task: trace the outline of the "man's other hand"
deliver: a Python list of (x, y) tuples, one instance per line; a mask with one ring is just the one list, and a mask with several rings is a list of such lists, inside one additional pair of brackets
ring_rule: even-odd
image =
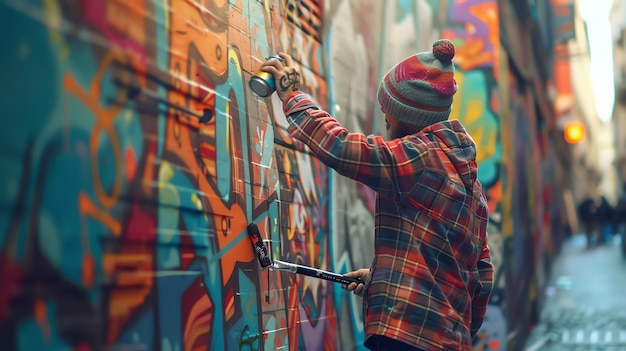
[(366, 268), (365, 269), (361, 269), (344, 274), (345, 277), (360, 278), (364, 283), (351, 283), (347, 285), (342, 284), (342, 288), (348, 291), (353, 291), (357, 296), (362, 296), (366, 281), (367, 283), (370, 278), (370, 270)]

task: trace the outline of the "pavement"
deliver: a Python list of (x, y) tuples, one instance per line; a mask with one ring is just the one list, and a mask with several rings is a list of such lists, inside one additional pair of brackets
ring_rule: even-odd
[(615, 236), (611, 242), (602, 246), (587, 248), (584, 235), (574, 235), (566, 240), (554, 264), (549, 284), (545, 291), (545, 303), (542, 309), (539, 323), (534, 329), (528, 339), (524, 351), (626, 351), (626, 258), (622, 255), (619, 236)]

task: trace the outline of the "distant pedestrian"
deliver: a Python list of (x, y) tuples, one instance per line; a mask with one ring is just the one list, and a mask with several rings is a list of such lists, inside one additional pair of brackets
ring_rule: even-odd
[(594, 241), (595, 230), (596, 224), (597, 207), (593, 198), (589, 194), (580, 202), (577, 209), (578, 217), (587, 240), (587, 247), (591, 247)]
[(621, 245), (623, 254), (626, 256), (626, 183), (624, 183), (622, 191), (618, 198), (618, 200), (613, 213), (614, 221), (617, 227), (617, 231), (621, 236)]
[(596, 220), (598, 240), (600, 244), (606, 244), (610, 242), (613, 236), (613, 208), (604, 195), (600, 197), (600, 202), (597, 207), (596, 214)]

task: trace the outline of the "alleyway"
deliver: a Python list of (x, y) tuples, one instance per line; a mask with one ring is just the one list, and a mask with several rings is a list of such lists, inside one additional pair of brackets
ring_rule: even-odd
[(626, 260), (622, 257), (617, 236), (611, 244), (590, 249), (585, 248), (586, 243), (583, 235), (576, 235), (565, 242), (560, 255), (555, 262), (550, 285), (546, 292), (546, 302), (542, 312), (541, 321), (530, 336), (525, 351), (592, 351), (596, 350), (611, 351), (626, 351)]

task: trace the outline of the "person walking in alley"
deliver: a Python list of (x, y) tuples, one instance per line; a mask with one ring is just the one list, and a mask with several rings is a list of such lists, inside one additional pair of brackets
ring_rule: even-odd
[(597, 207), (596, 216), (597, 216), (596, 220), (597, 226), (598, 240), (600, 244), (606, 244), (610, 243), (613, 235), (613, 215), (614, 209), (608, 201), (606, 196), (602, 195), (600, 199), (600, 203)]
[(458, 120), (448, 120), (457, 88), (452, 60), (455, 50), (451, 40), (439, 40), (433, 44), (433, 50), (412, 55), (399, 62), (383, 77), (378, 89), (378, 100), (384, 116), (389, 136), (387, 141), (380, 136), (351, 133), (299, 89), (300, 75), (291, 57), (283, 52), (278, 55), (285, 61), (270, 59), (262, 64), (261, 70), (273, 74), (276, 82), (276, 89), (289, 123), (288, 132), (295, 138), (306, 144), (319, 159), (342, 175), (363, 183), (377, 192), (374, 257), (369, 269), (360, 269), (345, 275), (364, 279), (365, 284), (353, 283), (343, 288), (363, 297), (365, 346), (372, 350), (416, 350), (427, 351), (452, 350), (471, 351), (473, 338), (483, 322), (492, 288), (494, 268), (491, 262), (486, 228), (489, 214), (487, 202), (477, 175), (476, 144)]
[(593, 245), (595, 241), (597, 212), (597, 207), (595, 201), (591, 195), (587, 195), (578, 205), (577, 210), (579, 220), (582, 226), (582, 229), (586, 237), (586, 243), (588, 249)]
[(614, 221), (617, 228), (617, 232), (620, 236), (622, 253), (626, 258), (626, 183), (624, 183), (622, 191), (618, 198), (617, 203), (614, 210)]

